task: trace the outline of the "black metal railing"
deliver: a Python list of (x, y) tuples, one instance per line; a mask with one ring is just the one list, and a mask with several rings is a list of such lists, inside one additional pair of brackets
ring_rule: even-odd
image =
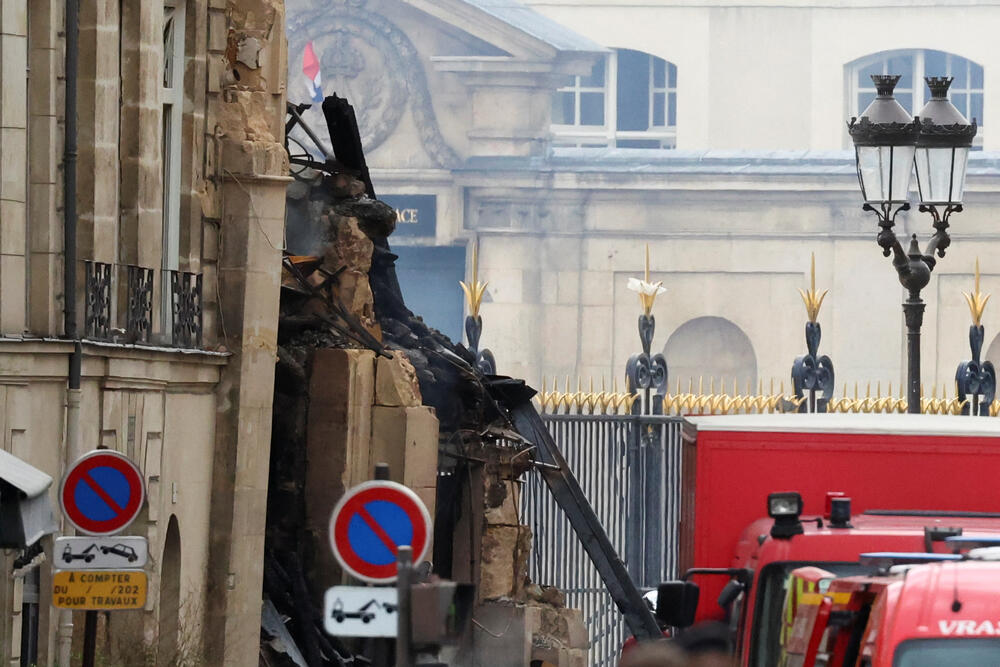
[(85, 261), (85, 268), (85, 337), (99, 339), (110, 339), (111, 335), (112, 303), (112, 264), (92, 261)]
[(149, 342), (152, 328), (153, 276), (153, 269), (134, 265), (128, 265), (127, 270), (127, 297), (126, 334), (136, 342)]
[(123, 343), (153, 344), (187, 348), (200, 348), (202, 344), (202, 275), (190, 272), (164, 271), (164, 296), (169, 306), (161, 309), (161, 335), (154, 334), (154, 269), (135, 265), (125, 265), (125, 290), (122, 294), (117, 287), (121, 278), (120, 267), (112, 264), (87, 260), (85, 264), (85, 318), (84, 335), (85, 339)]
[(202, 340), (202, 275), (190, 272), (176, 271), (170, 271), (171, 295), (171, 311), (173, 342), (177, 347), (200, 347)]

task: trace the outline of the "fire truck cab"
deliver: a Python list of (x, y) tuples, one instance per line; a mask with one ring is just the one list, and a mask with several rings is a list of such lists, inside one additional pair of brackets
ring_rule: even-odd
[[(793, 572), (784, 612), (794, 616), (782, 639), (781, 658), (776, 664), (786, 667), (927, 667), (952, 664), (964, 667), (990, 667), (1000, 664), (1000, 561), (984, 560), (974, 551), (967, 557), (942, 554), (913, 555), (915, 560), (931, 561), (919, 564), (900, 564), (874, 576), (837, 577), (816, 568), (802, 568)], [(898, 562), (905, 559), (903, 554), (882, 554)], [(989, 558), (1000, 558), (995, 549)], [(813, 591), (808, 590), (811, 583), (818, 587)]]
[(837, 578), (876, 575), (877, 568), (859, 563), (860, 554), (875, 551), (945, 551), (942, 540), (968, 532), (1000, 536), (1000, 517), (994, 480), (1000, 472), (1000, 421), (920, 415), (741, 415), (693, 417), (686, 420), (679, 460), (682, 479), (678, 535), (681, 581), (661, 584), (656, 613), (664, 624), (679, 628), (696, 621), (728, 621), (741, 666), (774, 667), (781, 659), (783, 633), (788, 634), (783, 610), (793, 571), (804, 566), (816, 567)]

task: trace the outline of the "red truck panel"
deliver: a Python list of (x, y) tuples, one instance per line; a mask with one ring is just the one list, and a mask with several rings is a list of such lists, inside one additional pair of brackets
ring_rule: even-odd
[[(827, 491), (845, 491), (852, 501), (852, 511), (856, 514), (867, 509), (896, 509), (1000, 512), (1000, 494), (996, 492), (1000, 471), (1000, 425), (987, 418), (859, 415), (766, 415), (772, 423), (781, 419), (782, 429), (760, 430), (766, 419), (714, 417), (697, 419), (685, 431), (682, 504), (681, 547), (682, 567), (723, 567), (740, 566), (732, 561), (740, 535), (752, 521), (766, 515), (766, 498), (771, 492), (796, 491), (802, 495), (805, 515), (822, 515)], [(703, 604), (713, 603), (724, 582), (701, 579)], [(973, 420), (983, 424), (986, 433), (968, 428)], [(843, 433), (829, 427), (841, 418)], [(731, 422), (734, 430), (722, 430)], [(798, 429), (789, 432), (788, 423)], [(956, 432), (947, 433), (953, 423)]]

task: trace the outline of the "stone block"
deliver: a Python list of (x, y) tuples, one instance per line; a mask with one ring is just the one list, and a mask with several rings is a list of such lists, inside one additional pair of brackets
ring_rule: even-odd
[(4, 293), (12, 297), (0, 300), (0, 333), (19, 334), (23, 333), (26, 327), (26, 313), (25, 290), (26, 272), (25, 257), (16, 255), (0, 255), (0, 285)]
[[(519, 514), (520, 488), (518, 483), (513, 480), (496, 480), (491, 484), (495, 491), (486, 493), (486, 504), (484, 514), (486, 521), (492, 525), (520, 526)], [(492, 504), (493, 499), (499, 499), (498, 503)]]
[(26, 131), (21, 128), (9, 128), (5, 127), (0, 130), (0, 164), (4, 165), (0, 175), (0, 199), (4, 199), (22, 202), (26, 201), (25, 175), (27, 170), (25, 162), (27, 147)]
[(222, 53), (226, 50), (228, 33), (225, 15), (219, 12), (210, 12), (208, 19), (208, 51), (216, 53)]
[(11, 255), (23, 255), (26, 251), (25, 205), (21, 202), (17, 202), (6, 200), (0, 200), (0, 254)]
[[(310, 445), (309, 460), (331, 455), (338, 457), (342, 464), (342, 471), (336, 479), (346, 487), (371, 479), (372, 467), (369, 456), (372, 422), (372, 407), (374, 392), (374, 355), (370, 351), (329, 349), (315, 351), (310, 379), (309, 437)], [(325, 430), (327, 439), (320, 438), (319, 431), (314, 434), (314, 428)], [(329, 485), (330, 475), (325, 475), (325, 483)], [(324, 479), (317, 479), (317, 483), (324, 484)]]
[(411, 487), (436, 487), (438, 456), (439, 422), (432, 409), (424, 406), (405, 408), (406, 421), (403, 483)]
[(389, 406), (417, 406), (421, 404), (421, 396), (415, 370), (403, 351), (395, 350), (391, 360), (380, 356), (377, 361), (376, 370), (375, 401), (378, 405)]
[[(525, 527), (501, 526), (487, 526), (483, 534), (481, 549), (481, 567), (479, 587), (479, 599), (486, 600), (515, 596), (523, 586), (523, 579), (526, 574), (527, 557), (530, 550), (530, 531)], [(528, 549), (523, 548), (528, 539)]]
[[(4, 34), (0, 36), (0, 76), (2, 76), (4, 90), (0, 98), (0, 123), (4, 127), (26, 128), (27, 112), (27, 91), (26, 87), (27, 55), (27, 37)], [(2, 2), (3, 12), (5, 16), (9, 2)]]
[(531, 664), (531, 636), (527, 629), (534, 625), (534, 618), (537, 614), (537, 608), (501, 602), (487, 602), (476, 607), (475, 616), (477, 623), (473, 627), (473, 647), (471, 663), (474, 667), (520, 667)]
[(406, 484), (406, 449), (407, 421), (406, 408), (398, 407), (374, 406), (371, 408), (372, 420), (369, 459), (373, 468), (376, 463), (383, 462), (389, 464), (390, 480)]

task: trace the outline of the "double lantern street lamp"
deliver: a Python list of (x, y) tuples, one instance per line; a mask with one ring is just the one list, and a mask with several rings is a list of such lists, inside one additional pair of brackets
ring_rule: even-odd
[[(943, 257), (951, 241), (947, 231), (951, 214), (961, 212), (969, 150), (977, 130), (975, 119), (970, 123), (947, 98), (952, 77), (926, 77), (932, 98), (914, 118), (894, 99), (893, 92), (900, 75), (872, 75), (878, 96), (858, 118), (852, 118), (847, 127), (855, 145), (857, 173), (864, 201), (863, 210), (874, 212), (879, 221), (878, 243), (886, 257), (891, 255), (900, 283), (909, 292), (903, 308), (907, 330), (907, 397), (909, 413), (919, 413), (921, 408), (920, 351), (920, 331), (925, 305), (919, 294), (928, 283), (938, 257)], [(920, 211), (931, 213), (935, 232), (922, 253), (914, 233), (905, 251), (893, 230), (896, 214), (910, 209), (908, 198), (910, 179), (915, 167)]]

